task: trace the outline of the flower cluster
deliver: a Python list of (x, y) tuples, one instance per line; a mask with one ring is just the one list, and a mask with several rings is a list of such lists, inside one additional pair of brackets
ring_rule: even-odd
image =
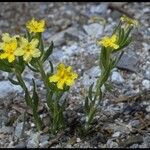
[(121, 22), (122, 22), (130, 26), (138, 26), (139, 23), (138, 22), (136, 19), (132, 19), (124, 15), (120, 18)]
[(26, 26), (30, 33), (33, 32), (33, 33), (44, 32), (45, 28), (45, 21), (44, 20), (40, 20), (38, 21), (33, 18), (32, 20), (27, 22), (26, 25)]
[(32, 39), (30, 43), (26, 38), (22, 37), (20, 37), (18, 45), (20, 46), (16, 49), (15, 54), (17, 56), (23, 56), (24, 61), (29, 62), (32, 60), (32, 56), (34, 58), (36, 58), (40, 57), (41, 53), (41, 51), (37, 48), (39, 41), (36, 39)]
[(8, 60), (10, 63), (14, 61), (15, 59), (15, 51), (17, 48), (17, 41), (16, 36), (10, 37), (11, 36), (7, 33), (3, 33), (5, 34), (2, 34), (2, 41), (4, 41), (0, 43), (0, 49), (2, 50), (0, 55), (0, 59), (8, 59)]
[[(29, 42), (27, 38), (20, 36), (16, 36), (10, 37), (9, 33), (3, 33), (2, 36), (2, 41), (4, 41), (0, 43), (0, 48), (2, 51), (0, 55), (0, 59), (8, 59), (9, 63), (15, 61), (17, 55), (18, 56), (23, 56), (24, 61), (29, 62), (33, 59), (31, 58), (36, 58), (40, 57), (41, 53), (39, 49), (37, 48), (38, 46), (39, 40), (35, 38), (34, 38), (30, 41)], [(29, 30), (29, 32), (35, 32), (33, 33), (43, 32), (45, 29), (45, 22), (44, 20), (40, 20), (39, 22), (34, 19), (32, 19), (32, 20), (28, 22), (26, 26)]]
[(76, 73), (72, 71), (72, 67), (71, 66), (67, 67), (66, 68), (64, 64), (59, 64), (57, 68), (57, 73), (50, 77), (49, 76), (49, 81), (52, 82), (57, 82), (57, 86), (59, 89), (63, 89), (65, 85), (70, 86), (74, 83), (74, 81), (78, 76)]
[(110, 36), (112, 37), (105, 36), (107, 37), (102, 38), (102, 40), (98, 41), (98, 44), (103, 46), (107, 48), (109, 48), (118, 49), (119, 47), (119, 45), (117, 43), (117, 36), (115, 35)]

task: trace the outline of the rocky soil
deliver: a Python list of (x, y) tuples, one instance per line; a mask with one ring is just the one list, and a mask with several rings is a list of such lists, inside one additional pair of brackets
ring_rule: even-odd
[[(24, 2), (20, 3), (2, 2), (0, 6), (0, 33), (7, 32), (12, 34), (25, 33), (25, 22), (33, 17), (46, 20), (47, 28), (43, 35), (47, 46), (53, 39), (55, 47), (53, 53), (50, 58), (53, 62), (55, 66), (61, 62), (72, 66), (79, 75), (79, 77), (67, 96), (67, 104), (66, 113), (68, 125), (66, 130), (54, 136), (47, 133), (47, 128), (45, 127), (42, 132), (37, 132), (31, 116), (31, 113), (28, 109), (26, 114), (24, 110), (26, 106), (23, 98), (24, 94), (20, 87), (12, 85), (6, 78), (15, 76), (0, 71), (0, 148), (46, 148), (50, 147), (61, 148), (134, 148), (150, 148), (150, 16), (150, 3), (129, 3), (125, 2), (119, 3), (110, 3), (91, 2), (87, 3), (67, 2), (44, 2), (30, 3)], [(100, 49), (96, 44), (96, 40), (111, 33), (114, 26), (118, 23), (120, 16), (126, 13), (138, 19), (140, 23), (140, 27), (134, 31), (134, 40), (131, 45), (127, 47), (125, 53), (113, 71), (109, 81), (114, 87), (113, 92), (106, 92), (104, 97), (99, 107), (101, 111), (98, 111), (93, 126), (93, 131), (85, 137), (80, 136), (76, 129), (81, 120), (85, 120), (83, 113), (82, 105), (85, 97), (87, 88), (92, 82), (96, 80), (100, 72), (98, 65), (98, 56)], [(36, 79), (41, 100), (41, 106), (39, 112), (41, 117), (45, 125), (49, 124), (49, 120), (45, 106), (45, 90), (39, 76), (26, 69), (24, 76), (27, 85), (30, 89), (32, 86), (32, 76)], [(45, 70), (49, 69), (47, 64), (45, 64)]]

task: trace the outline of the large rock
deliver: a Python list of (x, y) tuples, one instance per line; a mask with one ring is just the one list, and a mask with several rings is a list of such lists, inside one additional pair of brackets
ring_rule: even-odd
[(150, 81), (146, 79), (142, 81), (142, 86), (143, 84), (144, 89), (148, 89), (146, 90), (150, 89)]
[(40, 133), (34, 133), (36, 134), (31, 134), (30, 138), (29, 138), (26, 146), (28, 147), (26, 148), (38, 148), (39, 147), (39, 143)]
[(88, 35), (93, 37), (96, 38), (100, 38), (100, 37), (102, 34), (104, 29), (103, 25), (101, 25), (97, 23), (92, 23), (94, 24), (84, 25), (83, 28)]
[(124, 81), (123, 77), (121, 76), (119, 72), (115, 71), (112, 73), (111, 80), (111, 81), (117, 84), (122, 84)]
[(123, 54), (123, 55), (120, 60), (117, 64), (116, 66), (117, 68), (129, 71), (133, 72), (137, 72), (138, 68), (137, 67), (138, 60), (135, 56), (131, 56), (128, 54)]
[(17, 92), (22, 92), (22, 90), (20, 86), (18, 85), (14, 85), (9, 82), (11, 81), (1, 81), (0, 84), (0, 98), (4, 98), (8, 96), (9, 96), (9, 94)]
[(78, 41), (83, 39), (84, 37), (84, 33), (79, 29), (77, 28), (79, 27), (71, 27), (67, 28), (67, 29), (57, 33), (48, 39), (48, 43), (49, 42), (53, 41), (55, 46), (60, 46), (66, 43), (67, 40), (75, 41), (78, 42)]
[(99, 67), (100, 66), (95, 66), (90, 69), (84, 72), (82, 80), (82, 85), (83, 83), (84, 87), (88, 89), (90, 85), (94, 82), (95, 83), (97, 79), (98, 76), (100, 75), (101, 71)]

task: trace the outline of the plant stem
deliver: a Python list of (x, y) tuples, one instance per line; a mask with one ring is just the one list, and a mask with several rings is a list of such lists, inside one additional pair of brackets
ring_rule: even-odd
[(48, 92), (49, 90), (48, 80), (45, 72), (43, 68), (42, 63), (39, 59), (37, 62), (37, 63), (39, 67), (39, 70), (41, 74), (42, 79), (44, 83), (45, 87), (47, 90)]
[(33, 119), (34, 117), (35, 123), (36, 125), (38, 130), (40, 131), (41, 129), (41, 121), (36, 110), (34, 110), (33, 103), (32, 102), (32, 98), (31, 98), (27, 87), (26, 86), (26, 85), (23, 80), (20, 72), (16, 69), (15, 71), (16, 77), (18, 81), (19, 83), (20, 81), (20, 85), (24, 91), (26, 96), (28, 97), (26, 98), (25, 98), (27, 106), (28, 106), (32, 109), (33, 115)]

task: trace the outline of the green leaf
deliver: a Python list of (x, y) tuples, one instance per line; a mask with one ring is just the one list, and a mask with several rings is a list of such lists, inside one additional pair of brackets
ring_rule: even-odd
[(86, 113), (90, 112), (89, 111), (89, 100), (87, 96), (85, 99), (85, 103), (84, 108)]
[(9, 64), (7, 64), (9, 63), (5, 61), (7, 60), (4, 60), (0, 59), (0, 70), (7, 72), (13, 72), (12, 67), (13, 69), (13, 66)]
[(125, 42), (123, 46), (124, 47), (128, 46), (132, 41), (132, 37), (129, 37)]
[(18, 61), (20, 67), (20, 71), (22, 74), (23, 70), (24, 72), (25, 66), (24, 62), (23, 57), (18, 57), (18, 59), (19, 63)]
[(53, 65), (51, 61), (49, 60), (50, 67), (51, 69), (51, 73), (55, 72), (54, 71)]
[(130, 27), (127, 31), (125, 35), (122, 43), (120, 44), (123, 45), (124, 45), (124, 44), (128, 38), (128, 37), (130, 33), (133, 28), (134, 27)]
[(90, 100), (92, 101), (92, 91), (94, 84), (94, 82), (90, 85), (89, 90), (89, 91), (88, 95)]
[(107, 66), (107, 59), (108, 61), (107, 55), (108, 57), (107, 53), (107, 49), (104, 47), (101, 48), (100, 59), (100, 65), (101, 69), (104, 68), (108, 67)]
[(32, 107), (32, 103), (28, 90), (26, 88), (25, 93), (25, 99), (27, 106), (28, 106)]
[(12, 84), (16, 85), (20, 85), (20, 83), (19, 82), (12, 79), (8, 77), (8, 79)]
[(32, 37), (28, 30), (26, 30), (26, 35), (29, 42), (32, 40)]
[(108, 90), (110, 92), (112, 92), (113, 88), (113, 86), (109, 83), (105, 83), (105, 87), (107, 91)]
[(37, 92), (36, 91), (36, 87), (34, 79), (32, 79), (33, 83), (33, 97), (32, 95), (33, 102), (33, 106), (35, 109), (36, 111), (38, 108), (39, 98)]
[(47, 104), (49, 108), (52, 113), (54, 112), (53, 100), (52, 99), (53, 93), (50, 89), (47, 93), (46, 97), (47, 103)]
[(44, 63), (51, 54), (52, 54), (54, 45), (53, 42), (54, 41), (52, 41), (49, 47), (46, 51), (44, 55), (42, 60), (43, 60)]
[(110, 74), (112, 67), (110, 63), (102, 75), (99, 81), (99, 87), (101, 87), (107, 80)]
[(120, 46), (122, 42), (124, 39), (124, 35), (125, 33), (123, 28), (120, 28), (121, 31), (119, 36), (118, 45)]
[(93, 107), (90, 112), (88, 122), (88, 124), (92, 123), (93, 120), (97, 110), (96, 107)]
[(29, 68), (30, 69), (34, 72), (39, 72), (39, 70), (35, 69), (37, 68), (31, 67), (28, 63), (27, 65)]

